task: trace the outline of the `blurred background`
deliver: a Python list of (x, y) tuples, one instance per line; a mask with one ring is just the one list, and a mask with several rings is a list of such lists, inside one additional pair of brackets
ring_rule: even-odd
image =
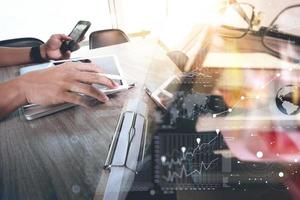
[[(37, 0), (29, 0), (23, 1), (19, 0), (1, 1), (0, 25), (1, 27), (0, 36), (0, 40), (21, 37), (35, 37), (46, 41), (52, 33), (63, 33), (68, 34), (74, 26), (78, 20), (91, 20), (92, 26), (89, 32), (97, 30), (112, 28), (119, 28), (125, 31), (131, 37), (145, 38), (146, 37), (156, 37), (163, 26), (166, 35), (168, 35), (168, 39), (165, 43), (172, 46), (176, 37), (183, 36), (188, 28), (202, 23), (215, 23), (216, 17), (224, 4), (229, 3), (225, 0), (210, 0), (206, 1), (202, 0), (154, 0), (150, 1), (146, 0), (88, 0), (84, 1), (74, 0), (45, 0), (41, 1)], [(247, 0), (238, 2), (248, 2), (255, 6), (256, 10), (261, 12), (261, 25), (268, 25), (278, 12), (289, 5), (299, 3), (299, 0), (274, 0), (270, 1), (264, 0)]]

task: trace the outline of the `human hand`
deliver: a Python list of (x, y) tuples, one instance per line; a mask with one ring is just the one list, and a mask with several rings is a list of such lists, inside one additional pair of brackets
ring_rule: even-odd
[(99, 74), (102, 72), (96, 65), (77, 62), (68, 62), (63, 64), (43, 70), (31, 72), (18, 78), (19, 84), (22, 88), (22, 91), (28, 103), (32, 103), (40, 105), (48, 105), (64, 103), (66, 102), (88, 107), (86, 100), (82, 94), (95, 98), (102, 102), (108, 101), (108, 97), (101, 91), (92, 86), (92, 84), (101, 84), (106, 86), (109, 88), (114, 88), (118, 86), (115, 82)]
[(41, 56), (46, 60), (53, 60), (66, 59), (70, 58), (71, 52), (72, 51), (61, 52), (60, 48), (63, 42), (72, 40), (72, 38), (63, 34), (54, 34), (56, 35), (52, 35), (48, 41), (43, 45), (40, 46)]

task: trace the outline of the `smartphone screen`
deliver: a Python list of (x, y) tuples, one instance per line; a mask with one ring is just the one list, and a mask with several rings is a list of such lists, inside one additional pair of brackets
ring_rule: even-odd
[(60, 49), (61, 49), (62, 52), (70, 51), (74, 51), (77, 50), (76, 44), (82, 40), (85, 34), (91, 25), (92, 24), (88, 21), (79, 21), (73, 29), (72, 32), (68, 35), (73, 39), (70, 41), (64, 41)]
[(75, 42), (78, 42), (81, 38), (82, 40), (83, 35), (84, 35), (83, 33), (88, 26), (88, 24), (82, 24), (78, 23), (69, 35)]

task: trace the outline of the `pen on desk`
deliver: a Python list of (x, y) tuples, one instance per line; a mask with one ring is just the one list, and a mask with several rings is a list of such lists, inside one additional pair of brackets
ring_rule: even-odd
[(132, 185), (134, 181), (135, 176), (137, 173), (138, 163), (142, 163), (144, 158), (145, 148), (145, 142), (147, 131), (147, 114), (148, 112), (147, 105), (139, 99), (130, 99), (124, 107), (119, 119), (109, 150), (107, 158), (105, 163), (104, 168), (110, 172), (108, 177), (103, 198), (105, 200), (122, 200), (126, 199), (127, 193), (129, 192)]

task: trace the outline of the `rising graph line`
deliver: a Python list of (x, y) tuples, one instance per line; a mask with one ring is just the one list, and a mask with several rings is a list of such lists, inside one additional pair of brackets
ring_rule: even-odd
[[(255, 100), (259, 100), (260, 98), (260, 96), (253, 97), (249, 97), (241, 96), (240, 100), (238, 101), (230, 108), (229, 109), (222, 112), (211, 115), (213, 116), (213, 118), (219, 117), (217, 116), (227, 113), (231, 113), (234, 109), (236, 107), (243, 101), (248, 99), (248, 100), (250, 99)], [(279, 73), (277, 73), (276, 76), (275, 76), (263, 85), (262, 84), (261, 89), (264, 89), (265, 88), (270, 84), (276, 79), (280, 77), (282, 75)]]
[(218, 135), (220, 131), (218, 130), (216, 130), (217, 134), (214, 138), (207, 143), (204, 143), (200, 144), (201, 139), (199, 138), (196, 139), (196, 140), (198, 144), (196, 148), (191, 152), (185, 152), (185, 147), (182, 147), (181, 149), (183, 156), (182, 154), (182, 158), (176, 159), (176, 160), (172, 158), (170, 161), (167, 161), (165, 156), (163, 156), (161, 157), (162, 165), (164, 166), (168, 166), (169, 170), (170, 169), (175, 165), (182, 165), (183, 161), (189, 156), (194, 157), (197, 151), (201, 151), (205, 146), (209, 145), (218, 138), (219, 135)]
[[(155, 151), (160, 153), (155, 155), (155, 160), (158, 165), (155, 169), (155, 181), (163, 187), (176, 189), (183, 187), (189, 187), (194, 188), (196, 185), (202, 188), (214, 185), (216, 187), (221, 181), (221, 177), (217, 171), (219, 168), (220, 161), (220, 156), (214, 154), (213, 151), (214, 147), (218, 144), (220, 137), (220, 130), (217, 128), (215, 134), (200, 134), (202, 135), (187, 134), (183, 139), (181, 134), (177, 136), (172, 134), (174, 138), (167, 135), (160, 135), (156, 144), (157, 149)], [(194, 146), (193, 143), (197, 143)], [(209, 173), (213, 171), (213, 174)], [(191, 147), (189, 147), (191, 143)], [(175, 145), (175, 149), (173, 145)]]
[(270, 83), (271, 85), (271, 81), (272, 82), (276, 79), (280, 77), (282, 75), (279, 73), (277, 73), (276, 76), (275, 76), (266, 83), (264, 84), (266, 85), (261, 86), (261, 89), (263, 89), (269, 85)]
[[(197, 152), (203, 150), (203, 148), (214, 143), (219, 136), (220, 131), (218, 128), (216, 131), (217, 135), (208, 142), (202, 143), (201, 144), (201, 139), (200, 137), (196, 138), (197, 145), (192, 151), (186, 152), (186, 147), (184, 146), (181, 147), (182, 156), (180, 158), (176, 159), (173, 158), (168, 161), (166, 156), (161, 156), (161, 164), (163, 167), (167, 167), (168, 170), (167, 175), (160, 176), (168, 182), (173, 182), (175, 178), (180, 178), (192, 176), (193, 174), (197, 174), (201, 175), (203, 171), (204, 170), (208, 170), (214, 162), (215, 162), (220, 158), (216, 158), (207, 163), (202, 160), (201, 162), (197, 163), (198, 167), (194, 170), (190, 172), (187, 171), (184, 161), (188, 160), (188, 157), (194, 158)], [(180, 172), (178, 172), (171, 170), (174, 166), (181, 166), (180, 168)]]
[(219, 116), (220, 115), (227, 113), (231, 113), (242, 101), (247, 100), (256, 100), (260, 99), (260, 96), (253, 97), (249, 97), (241, 96), (240, 100), (238, 101), (230, 108), (229, 109), (219, 113), (213, 114), (213, 118), (215, 118)]
[(162, 178), (168, 182), (173, 182), (175, 178), (180, 178), (181, 180), (184, 176), (187, 177), (194, 175), (192, 174), (197, 174), (201, 175), (203, 170), (208, 170), (213, 163), (219, 159), (217, 157), (210, 162), (209, 163), (205, 163), (202, 161), (201, 160), (200, 166), (200, 170), (193, 170), (192, 172), (188, 173), (184, 165), (182, 167), (179, 173), (175, 172), (168, 171), (168, 175), (166, 176), (162, 176)]

